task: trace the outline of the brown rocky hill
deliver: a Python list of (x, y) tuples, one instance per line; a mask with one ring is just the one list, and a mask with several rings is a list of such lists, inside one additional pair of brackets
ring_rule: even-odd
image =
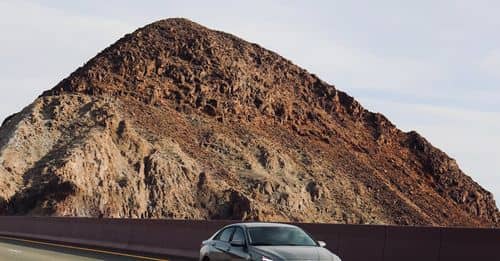
[(500, 216), (492, 196), (459, 169), (456, 162), (415, 132), (406, 133), (398, 129), (381, 114), (369, 112), (350, 96), (272, 52), (228, 34), (211, 30), (184, 19), (167, 19), (143, 27), (107, 48), (19, 113), (7, 118), (0, 130), (0, 210), (3, 214), (22, 215), (87, 216), (148, 218), (225, 219), (423, 225), (497, 226)]

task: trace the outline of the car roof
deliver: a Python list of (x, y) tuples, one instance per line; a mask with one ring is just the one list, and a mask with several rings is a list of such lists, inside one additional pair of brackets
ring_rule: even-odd
[(247, 228), (256, 227), (290, 227), (297, 228), (297, 226), (286, 224), (281, 223), (263, 222), (243, 222), (245, 223), (240, 223), (232, 224), (232, 226), (242, 226)]

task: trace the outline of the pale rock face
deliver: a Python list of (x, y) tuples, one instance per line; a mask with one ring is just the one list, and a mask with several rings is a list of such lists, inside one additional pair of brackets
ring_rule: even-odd
[(497, 226), (499, 215), (492, 196), (462, 172), (454, 161), (415, 132), (403, 133), (382, 115), (369, 112), (351, 97), (274, 53), (227, 34), (211, 30), (183, 19), (168, 19), (146, 26), (127, 36), (105, 50), (22, 111), (6, 120), (0, 129), (0, 214), (23, 215), (198, 219), (221, 219), (425, 225)]

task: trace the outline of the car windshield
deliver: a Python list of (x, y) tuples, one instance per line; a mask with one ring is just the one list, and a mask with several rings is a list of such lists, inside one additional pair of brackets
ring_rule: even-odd
[(291, 227), (254, 227), (248, 229), (251, 245), (260, 245), (293, 246), (316, 246), (316, 242), (307, 234), (299, 228)]

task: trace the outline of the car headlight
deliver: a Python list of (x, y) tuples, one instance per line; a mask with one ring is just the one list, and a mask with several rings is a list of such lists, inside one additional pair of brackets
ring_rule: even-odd
[(262, 256), (261, 261), (274, 261), (272, 259), (264, 256)]

